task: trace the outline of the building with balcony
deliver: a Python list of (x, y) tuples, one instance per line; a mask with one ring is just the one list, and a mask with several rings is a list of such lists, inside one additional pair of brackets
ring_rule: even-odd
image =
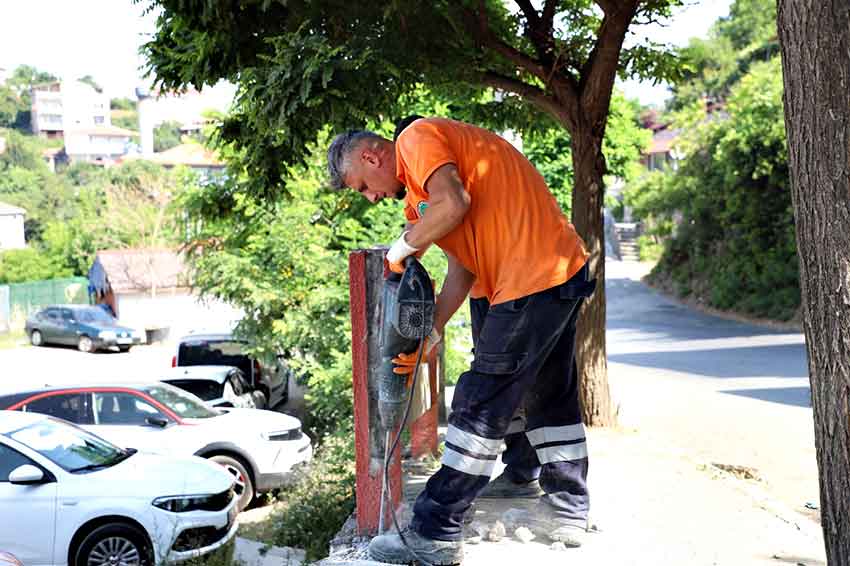
[(65, 132), (69, 130), (111, 126), (109, 100), (108, 96), (95, 90), (91, 85), (77, 81), (56, 81), (32, 86), (31, 129), (34, 134), (49, 137), (65, 137)]

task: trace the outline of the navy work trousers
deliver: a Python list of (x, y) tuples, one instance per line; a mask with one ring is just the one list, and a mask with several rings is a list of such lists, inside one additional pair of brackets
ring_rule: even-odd
[[(441, 469), (430, 478), (415, 504), (411, 527), (425, 537), (442, 540), (461, 540), (463, 515), (482, 488), (488, 483), (496, 462), (501, 444), (519, 407), (524, 407), (527, 445), (514, 445), (514, 452), (522, 462), (521, 469), (540, 467), (539, 478), (546, 500), (562, 518), (584, 525), (589, 506), (586, 478), (588, 465), (587, 450), (579, 403), (574, 350), (576, 321), (583, 299), (591, 294), (596, 282), (589, 281), (586, 267), (566, 283), (534, 294), (488, 307), (479, 329), (477, 320), (474, 358), (470, 370), (462, 374), (455, 389)], [(537, 460), (530, 463), (528, 450), (532, 450)]]

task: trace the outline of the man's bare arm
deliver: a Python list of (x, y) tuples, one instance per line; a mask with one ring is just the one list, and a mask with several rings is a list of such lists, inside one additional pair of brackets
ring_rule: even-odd
[(446, 278), (437, 299), (434, 324), (435, 329), (442, 335), (446, 324), (466, 299), (470, 290), (476, 279), (475, 275), (467, 270), (451, 255), (447, 253), (448, 261), (448, 270)]
[(420, 219), (406, 235), (406, 242), (411, 246), (418, 249), (425, 248), (449, 232), (460, 224), (470, 205), (470, 198), (465, 189), (454, 164), (446, 164), (437, 169), (426, 182), (425, 188), (429, 195), (427, 214)]

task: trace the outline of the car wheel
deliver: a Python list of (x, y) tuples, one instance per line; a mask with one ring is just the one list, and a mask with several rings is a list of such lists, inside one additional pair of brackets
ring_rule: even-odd
[(94, 345), (92, 339), (85, 335), (79, 336), (78, 345), (78, 350), (85, 353), (92, 353), (94, 350)]
[(30, 337), (30, 341), (33, 346), (38, 347), (44, 345), (42, 333), (38, 330), (32, 330)]
[(250, 504), (254, 497), (254, 486), (250, 475), (244, 465), (238, 460), (232, 457), (224, 455), (215, 455), (209, 459), (223, 467), (235, 477), (235, 491), (238, 498), (237, 507), (237, 511), (242, 511)]
[(119, 564), (123, 566), (149, 566), (153, 564), (152, 553), (150, 546), (144, 534), (130, 525), (118, 523), (113, 523), (99, 527), (86, 536), (80, 545), (75, 557), (73, 566), (113, 566)]
[(262, 391), (253, 391), (250, 395), (254, 408), (258, 409), (262, 409), (266, 408), (267, 404), (267, 399), (265, 393)]

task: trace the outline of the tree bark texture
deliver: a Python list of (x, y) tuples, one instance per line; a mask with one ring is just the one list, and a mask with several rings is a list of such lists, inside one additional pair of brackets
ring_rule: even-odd
[(785, 121), (788, 138), (792, 197), (795, 211), (803, 309), (803, 324), (806, 337), (821, 495), (822, 520), (828, 563), (842, 566), (850, 564), (850, 398), (850, 7), (846, 0), (778, 0), (778, 27), (784, 74)]
[(578, 321), (576, 351), (580, 393), (584, 422), (596, 426), (613, 426), (616, 422), (616, 415), (611, 400), (607, 376), (606, 321), (604, 220), (602, 213), (604, 193), (603, 177), (605, 166), (601, 151), (602, 138), (586, 135), (572, 137), (572, 152), (574, 169), (573, 212), (573, 222), (578, 232), (583, 238), (590, 254), (589, 263), (591, 276), (596, 278), (597, 286), (593, 295), (585, 304)]

